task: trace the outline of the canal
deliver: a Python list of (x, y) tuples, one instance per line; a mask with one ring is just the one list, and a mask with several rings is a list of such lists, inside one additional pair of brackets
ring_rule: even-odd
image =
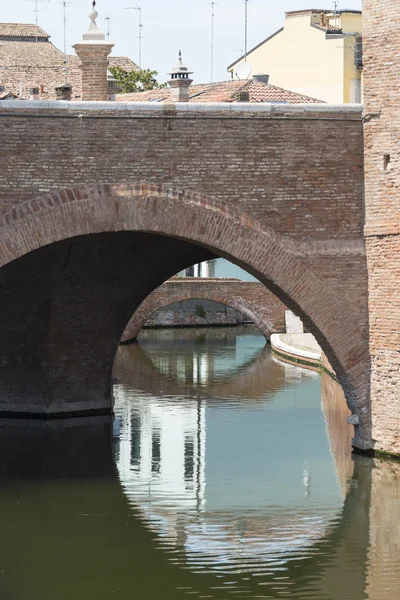
[(309, 600), (397, 600), (400, 587), (400, 464), (351, 455), (351, 429), (346, 422), (348, 413), (341, 388), (327, 375), (281, 362), (273, 356), (263, 337), (251, 325), (236, 328), (143, 330), (138, 343), (120, 347), (115, 364), (115, 417), (84, 418), (50, 422), (0, 420), (0, 598), (6, 600), (100, 600), (213, 598), (223, 600), (246, 598), (289, 598)]

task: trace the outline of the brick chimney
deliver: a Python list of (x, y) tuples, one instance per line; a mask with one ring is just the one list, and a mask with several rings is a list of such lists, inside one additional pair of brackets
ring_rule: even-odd
[(187, 67), (185, 67), (182, 61), (182, 55), (180, 50), (179, 53), (179, 59), (178, 64), (173, 70), (170, 74), (171, 78), (168, 83), (172, 90), (172, 101), (177, 102), (189, 102), (189, 88), (193, 81), (193, 80), (188, 77), (193, 73), (188, 71)]
[(40, 92), (39, 88), (37, 87), (31, 87), (29, 93), (29, 99), (32, 100), (39, 100), (40, 98), (39, 94)]
[(62, 85), (55, 87), (56, 97), (57, 100), (70, 101), (72, 96), (72, 86), (69, 84), (64, 84)]
[(114, 44), (105, 41), (105, 35), (101, 32), (96, 23), (98, 13), (95, 9), (96, 1), (93, 2), (93, 9), (89, 15), (91, 21), (88, 32), (83, 35), (82, 42), (78, 43), (73, 46), (81, 62), (82, 84), (82, 101), (108, 101), (107, 79), (108, 57)]

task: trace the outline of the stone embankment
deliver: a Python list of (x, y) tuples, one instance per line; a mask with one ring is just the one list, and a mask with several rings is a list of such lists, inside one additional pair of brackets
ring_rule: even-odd
[(280, 358), (289, 362), (293, 362), (301, 365), (307, 367), (325, 371), (333, 377), (336, 378), (335, 372), (329, 361), (312, 334), (308, 333), (287, 333), (285, 334), (275, 334), (271, 335), (271, 346), (274, 353)]

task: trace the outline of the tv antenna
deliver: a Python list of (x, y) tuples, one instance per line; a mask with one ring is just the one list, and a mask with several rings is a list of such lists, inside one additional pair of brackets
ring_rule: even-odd
[(333, 0), (334, 10), (334, 15), (335, 25), (337, 28), (337, 19), (339, 12), (339, 1), (337, 0)]
[[(51, 1), (49, 0), (21, 0), (24, 1), (28, 1), (34, 4), (33, 12), (35, 13), (35, 22), (36, 26), (39, 26), (39, 3), (48, 3)], [(38, 32), (36, 31), (36, 61), (37, 65), (39, 64), (39, 60), (38, 56), (39, 52), (38, 39)]]
[(138, 45), (139, 43), (139, 59), (138, 64), (141, 69), (142, 67), (142, 38), (143, 40), (142, 31), (143, 26), (142, 21), (142, 8), (137, 5), (138, 6), (130, 7), (125, 7), (125, 10), (134, 10), (138, 12), (138, 20), (139, 18), (138, 27), (138, 34), (137, 39), (139, 40)]
[(244, 58), (245, 62), (247, 62), (248, 42), (248, 0), (245, 0), (245, 51)]
[[(62, 0), (61, 5), (62, 3), (63, 11), (63, 19), (64, 41), (64, 71), (65, 83), (69, 82), (68, 81), (68, 74), (67, 51), (67, 10), (68, 6), (72, 4), (72, 1)], [(95, 2), (94, 5), (95, 7)]]
[(213, 0), (212, 0), (210, 4), (211, 6), (211, 47), (210, 58), (211, 64), (210, 75), (210, 79), (211, 83), (213, 82), (214, 64), (214, 24), (215, 14), (214, 10), (215, 6), (218, 3)]
[(107, 22), (107, 39), (109, 42), (110, 36), (110, 17), (106, 17), (105, 19)]
[(49, 0), (30, 0), (34, 2), (35, 21), (35, 23), (38, 27), (39, 19), (39, 3), (48, 3), (51, 1)]

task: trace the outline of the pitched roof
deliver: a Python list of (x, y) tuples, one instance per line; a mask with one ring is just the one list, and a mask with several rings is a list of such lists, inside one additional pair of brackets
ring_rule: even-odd
[(16, 95), (11, 92), (1, 92), (0, 90), (0, 100), (16, 99), (17, 97), (17, 95)]
[(27, 38), (31, 37), (36, 39), (36, 37), (46, 38), (50, 37), (48, 33), (38, 26), (33, 24), (11, 23), (0, 23), (0, 39), (3, 37), (16, 37)]
[[(239, 94), (248, 93), (248, 101), (252, 103), (261, 103), (263, 102), (297, 104), (304, 103), (321, 103), (319, 100), (268, 84), (252, 80), (248, 81), (232, 80), (215, 83), (211, 83), (192, 85), (189, 89), (189, 102), (235, 102), (239, 101)], [(117, 95), (117, 102), (168, 102), (172, 101), (172, 88), (157, 88), (149, 91)]]
[[(67, 55), (67, 71), (64, 64), (64, 54), (50, 42), (48, 34), (39, 27), (32, 25), (0, 23), (0, 85), (4, 85), (5, 89), (19, 95), (22, 87), (22, 98), (28, 98), (30, 88), (35, 87), (41, 88), (40, 99), (56, 99), (55, 86), (66, 83), (66, 78), (73, 88), (72, 99), (81, 99), (81, 80), (80, 63), (77, 55)], [(109, 62), (111, 66), (120, 66), (128, 71), (140, 68), (127, 57), (122, 57), (110, 57)], [(36, 41), (36, 34), (42, 36)]]

